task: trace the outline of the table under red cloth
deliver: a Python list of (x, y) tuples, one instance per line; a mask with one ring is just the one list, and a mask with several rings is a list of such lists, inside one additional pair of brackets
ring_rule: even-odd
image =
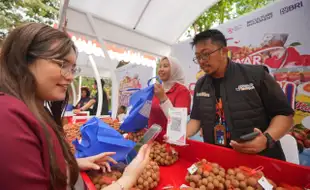
[[(170, 166), (160, 167), (160, 182), (156, 190), (159, 190), (166, 186), (173, 185), (177, 187), (185, 183), (185, 176), (187, 172), (187, 168), (191, 166), (195, 162), (203, 158), (207, 159), (209, 161), (218, 163), (226, 169), (235, 167), (244, 166), (252, 168), (257, 168), (259, 165), (264, 167), (263, 171), (266, 177), (272, 179), (276, 184), (283, 183), (300, 187), (306, 187), (310, 182), (310, 167), (302, 166), (289, 163), (256, 155), (251, 155), (241, 154), (233, 150), (217, 146), (196, 141), (188, 140), (188, 146), (180, 147), (175, 147), (179, 154), (179, 160), (174, 165)], [(95, 188), (85, 173), (82, 173), (83, 178), (90, 190), (95, 190)]]

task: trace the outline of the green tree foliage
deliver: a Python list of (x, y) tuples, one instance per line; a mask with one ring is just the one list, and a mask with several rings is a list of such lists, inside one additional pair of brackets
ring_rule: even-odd
[(196, 20), (192, 25), (189, 30), (188, 33), (189, 37), (191, 35), (190, 31), (194, 31), (195, 34), (210, 28), (216, 25), (222, 24), (226, 21), (233, 19), (262, 7), (270, 3), (270, 2), (274, 2), (276, 0), (220, 0), (219, 2), (213, 5), (210, 9), (205, 12), (199, 17)]
[(29, 22), (38, 22), (47, 24), (51, 24), (55, 22), (58, 18), (59, 14), (60, 0), (0, 0), (0, 31), (3, 35), (9, 30), (17, 26), (22, 23)]

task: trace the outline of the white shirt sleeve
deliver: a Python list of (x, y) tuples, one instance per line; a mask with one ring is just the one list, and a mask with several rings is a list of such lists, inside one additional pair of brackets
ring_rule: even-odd
[(120, 122), (124, 121), (126, 115), (124, 114), (120, 114), (119, 113), (118, 118)]
[(171, 102), (170, 99), (167, 99), (164, 103), (160, 104), (160, 106), (166, 117), (167, 118), (168, 118), (169, 108), (173, 108), (174, 107)]

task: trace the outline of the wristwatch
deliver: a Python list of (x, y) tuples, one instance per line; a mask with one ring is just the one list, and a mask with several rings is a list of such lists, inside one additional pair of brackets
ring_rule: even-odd
[(267, 142), (266, 149), (269, 149), (273, 147), (276, 141), (271, 137), (269, 133), (264, 133), (265, 137), (267, 138)]

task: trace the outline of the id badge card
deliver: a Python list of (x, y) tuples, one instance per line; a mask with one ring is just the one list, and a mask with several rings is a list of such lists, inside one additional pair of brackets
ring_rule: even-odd
[(214, 138), (215, 144), (223, 146), (226, 146), (227, 144), (227, 134), (225, 126), (221, 124), (218, 124), (214, 129)]

